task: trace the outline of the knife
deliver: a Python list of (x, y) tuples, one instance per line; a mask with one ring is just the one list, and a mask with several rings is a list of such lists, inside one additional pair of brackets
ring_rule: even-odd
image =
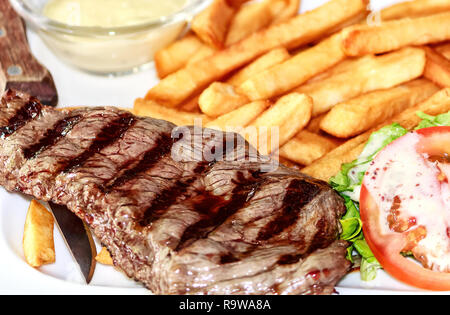
[(22, 20), (14, 10), (8, 0), (0, 0), (0, 95), (7, 89), (12, 89), (20, 91), (36, 97), (44, 104), (53, 106), (57, 106), (58, 97), (55, 85), (52, 77), (48, 70), (44, 67), (35, 59), (30, 50), (27, 39), (25, 30), (25, 26)]
[(90, 231), (83, 221), (79, 218), (65, 206), (56, 204), (52, 202), (49, 202), (50, 209), (52, 210), (58, 226), (65, 241), (70, 250), (72, 255), (78, 264), (87, 284), (89, 284), (92, 279), (96, 265), (96, 261), (95, 258), (97, 254), (96, 247)]

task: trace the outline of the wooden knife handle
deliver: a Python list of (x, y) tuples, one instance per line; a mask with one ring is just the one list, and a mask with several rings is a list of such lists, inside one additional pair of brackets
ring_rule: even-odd
[(2, 74), (0, 74), (0, 89), (14, 89), (19, 90), (34, 96), (41, 100), (44, 104), (51, 105), (56, 105), (58, 97), (55, 85), (52, 77), (48, 70), (41, 65), (34, 57), (31, 52), (28, 43), (25, 30), (25, 26), (22, 20), (14, 10), (8, 0), (0, 0), (0, 65)]

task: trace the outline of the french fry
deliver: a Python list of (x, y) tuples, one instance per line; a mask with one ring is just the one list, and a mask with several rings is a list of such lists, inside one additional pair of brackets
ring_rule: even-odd
[(211, 117), (218, 117), (222, 115), (230, 112), (250, 102), (247, 97), (236, 92), (234, 86), (226, 83), (219, 82), (215, 82), (208, 87), (208, 88), (204, 90), (199, 99), (199, 105), (202, 112)]
[(53, 216), (42, 204), (35, 200), (32, 200), (29, 206), (26, 218), (23, 239), (23, 246), (26, 262), (31, 266), (36, 268), (46, 264), (50, 264), (55, 262), (55, 252), (53, 235), (54, 225), (54, 220)]
[(292, 139), (280, 148), (279, 152), (280, 156), (305, 166), (309, 165), (329, 152), (338, 146), (336, 142), (328, 138), (306, 130), (302, 130)]
[[(358, 66), (360, 64), (364, 64), (366, 61), (366, 59), (357, 57), (353, 58), (349, 58), (345, 59), (334, 66), (325, 71), (320, 73), (307, 81), (304, 85), (309, 84), (313, 82), (322, 81), (335, 75), (348, 71), (348, 70)], [(370, 59), (370, 56), (366, 57)]]
[(413, 19), (404, 19), (385, 22), (378, 25), (362, 25), (354, 26), (344, 30), (343, 47), (345, 53), (349, 56), (360, 56), (368, 54), (375, 54), (384, 53), (396, 50), (406, 46), (415, 45), (422, 45), (440, 42), (450, 39), (450, 11), (442, 13)]
[(399, 3), (381, 10), (380, 15), (382, 21), (386, 21), (406, 18), (410, 18), (419, 17), (436, 14), (445, 11), (450, 11), (450, 2), (447, 0), (416, 0), (414, 1), (408, 1)]
[(437, 52), (444, 56), (445, 58), (450, 60), (450, 42), (449, 42), (442, 44), (438, 45), (435, 47), (434, 48)]
[[(262, 154), (270, 154), (286, 143), (304, 128), (310, 122), (312, 106), (312, 99), (307, 95), (296, 93), (292, 93), (282, 97), (270, 108), (257, 118), (257, 119), (247, 126), (245, 137), (249, 143), (253, 144)], [(258, 136), (253, 138), (255, 130)], [(276, 128), (277, 135), (273, 133)], [(276, 138), (278, 136), (278, 142)]]
[[(348, 150), (342, 150), (339, 155), (337, 153), (340, 147), (338, 147), (327, 154), (321, 158), (315, 161), (310, 165), (302, 169), (301, 172), (312, 177), (328, 182), (330, 178), (336, 175), (340, 171), (342, 164), (351, 162), (357, 158), (361, 153), (365, 147), (365, 143), (362, 143)], [(341, 145), (344, 146), (345, 144)]]
[(422, 119), (416, 113), (420, 111), (433, 116), (441, 114), (450, 111), (450, 88), (444, 88), (436, 93), (432, 96), (423, 102), (413, 107), (407, 109), (393, 118), (388, 120), (384, 122), (376, 128), (377, 130), (387, 125), (397, 122), (405, 128), (411, 130), (415, 128), (420, 122)]
[(362, 24), (363, 25), (367, 23), (367, 22), (371, 17), (371, 15), (367, 12), (361, 12), (361, 13), (355, 16), (351, 19), (344, 22), (338, 25), (331, 29), (326, 33), (325, 34), (324, 38), (328, 37), (349, 27)]
[(292, 49), (313, 42), (324, 35), (327, 31), (340, 24), (355, 17), (362, 12), (366, 12), (368, 0), (332, 0), (316, 9), (292, 18), (284, 23), (272, 25), (225, 49), (217, 52), (212, 56), (182, 69), (168, 76), (162, 80), (147, 93), (146, 98), (153, 100), (160, 104), (175, 107), (213, 82), (221, 79), (234, 70), (247, 64), (256, 58), (278, 47), (285, 47)]
[(258, 2), (250, 3), (241, 7), (239, 11), (235, 15), (230, 24), (228, 33), (225, 42), (225, 46), (229, 46), (236, 43), (254, 33), (271, 24), (275, 16), (279, 15), (282, 12), (286, 5), (286, 0), (265, 0)]
[(159, 78), (163, 78), (172, 73), (180, 69), (186, 65), (189, 61), (191, 57), (197, 53), (202, 47), (206, 46), (198, 37), (193, 34), (190, 34), (173, 43), (167, 47), (157, 52), (154, 57), (155, 67), (158, 74)]
[(375, 131), (383, 127), (396, 122), (400, 124), (405, 128), (411, 130), (415, 128), (422, 119), (416, 114), (419, 110), (430, 115), (438, 115), (450, 111), (450, 87), (439, 91), (423, 102), (407, 109), (401, 113), (370, 130), (350, 140), (333, 150), (323, 157), (303, 169), (302, 172), (313, 177), (326, 181), (339, 172), (342, 164), (351, 162), (359, 156), (371, 134)]
[(275, 158), (277, 158), (279, 162), (280, 163), (285, 166), (290, 168), (294, 168), (299, 170), (300, 169), (305, 166), (302, 166), (279, 155), (280, 154), (273, 154), (272, 156)]
[(192, 55), (186, 65), (190, 65), (209, 57), (213, 55), (217, 50), (217, 49), (207, 45), (207, 44), (202, 43), (204, 44), (197, 50), (195, 54)]
[(238, 8), (245, 3), (251, 0), (226, 0), (228, 5), (234, 8)]
[(430, 47), (424, 47), (427, 57), (427, 61), (424, 73), (424, 77), (428, 78), (428, 79), (442, 87), (450, 87), (450, 61)]
[(401, 50), (380, 56), (369, 56), (363, 57), (362, 62), (356, 62), (354, 67), (350, 67), (345, 71), (321, 81), (314, 82), (307, 85), (301, 86), (294, 91), (309, 94), (314, 100), (313, 118), (328, 111), (334, 106), (339, 103), (344, 102), (360, 95), (374, 90), (391, 88), (397, 85), (414, 79), (420, 77), (423, 73), (426, 61), (425, 52), (419, 48), (410, 48), (408, 47)]
[(194, 125), (195, 120), (201, 119), (203, 123), (207, 123), (211, 120), (205, 115), (182, 111), (175, 109), (162, 106), (154, 102), (139, 98), (135, 100), (134, 109), (134, 113), (139, 116), (143, 116), (170, 121), (176, 125), (181, 126)]
[(231, 131), (232, 128), (240, 127), (244, 127), (253, 121), (261, 114), (270, 106), (270, 101), (256, 101), (243, 106), (231, 112), (221, 116), (205, 125), (208, 128), (215, 128), (219, 129), (223, 131)]
[(228, 27), (235, 13), (235, 10), (227, 4), (226, 0), (214, 0), (211, 5), (195, 17), (194, 18), (191, 25), (192, 30), (206, 43), (211, 46), (219, 49), (223, 47), (228, 29)]
[(199, 99), (200, 95), (197, 95), (180, 105), (177, 109), (181, 111), (193, 113), (200, 113), (199, 103)]
[(300, 0), (285, 0), (287, 3), (283, 10), (278, 14), (276, 15), (274, 20), (271, 22), (275, 24), (283, 22), (288, 19), (294, 16), (298, 13), (300, 8), (301, 2)]
[(302, 84), (314, 76), (328, 69), (344, 59), (345, 55), (341, 48), (341, 38), (339, 33), (308, 49), (301, 52), (294, 56), (290, 59), (263, 72), (257, 74), (252, 77), (241, 84), (238, 89), (239, 92), (246, 95), (252, 100), (257, 100), (271, 98), (285, 93)]
[(291, 57), (288, 51), (284, 48), (277, 48), (260, 57), (236, 73), (230, 78), (226, 82), (237, 87), (248, 79), (270, 68), (287, 60)]
[(319, 134), (321, 131), (320, 124), (322, 120), (326, 115), (326, 113), (315, 117), (311, 119), (309, 123), (305, 129), (313, 133)]
[(321, 129), (334, 136), (341, 138), (349, 138), (360, 134), (374, 127), (404, 110), (417, 104), (428, 98), (439, 90), (437, 86), (425, 79), (418, 79), (393, 88), (371, 92), (337, 105), (324, 117), (320, 124)]
[(96, 261), (101, 264), (106, 265), (110, 265), (110, 266), (114, 265), (113, 260), (108, 250), (104, 247), (102, 247), (102, 249), (95, 258)]

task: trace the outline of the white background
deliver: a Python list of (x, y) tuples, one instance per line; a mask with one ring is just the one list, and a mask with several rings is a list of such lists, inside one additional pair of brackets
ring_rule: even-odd
[[(23, 257), (22, 244), (23, 228), (29, 199), (17, 194), (11, 194), (0, 188), (0, 294), (150, 294), (150, 292), (111, 267), (102, 266), (98, 264), (92, 283), (88, 286), (84, 285), (82, 278), (76, 264), (70, 255), (56, 227), (55, 228), (56, 263), (37, 269), (33, 269), (26, 264)], [(156, 84), (158, 80), (153, 69), (126, 76), (114, 78), (94, 76), (76, 70), (59, 61), (46, 47), (34, 32), (29, 30), (29, 41), (34, 55), (49, 69), (53, 76), (59, 93), (59, 106), (83, 106), (112, 105), (122, 107), (132, 107), (135, 98), (144, 96), (151, 87)], [(359, 273), (349, 274), (339, 285), (338, 290), (340, 294), (370, 294), (387, 293), (392, 294), (408, 292), (417, 293), (415, 289), (408, 287), (393, 280), (382, 271), (375, 282), (364, 283), (359, 280)], [(302, 11), (309, 10), (326, 2), (326, 0), (303, 0)], [(372, 7), (380, 8), (399, 1), (387, 0), (373, 0)]]

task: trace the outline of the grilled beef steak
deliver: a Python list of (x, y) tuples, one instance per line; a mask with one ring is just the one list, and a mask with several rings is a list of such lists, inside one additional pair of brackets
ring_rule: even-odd
[[(208, 130), (192, 127), (181, 129), (166, 121), (136, 117), (127, 112), (112, 108), (86, 108), (69, 111), (59, 111), (42, 105), (34, 98), (9, 90), (3, 96), (0, 109), (0, 184), (10, 191), (19, 191), (39, 199), (65, 205), (86, 222), (112, 255), (115, 265), (156, 293), (161, 294), (309, 294), (332, 293), (335, 285), (349, 269), (349, 262), (345, 259), (347, 243), (336, 241), (340, 228), (338, 220), (345, 210), (343, 201), (327, 184), (282, 166), (277, 167), (275, 162), (261, 156), (236, 134), (218, 135)], [(215, 157), (206, 159), (206, 152)]]

